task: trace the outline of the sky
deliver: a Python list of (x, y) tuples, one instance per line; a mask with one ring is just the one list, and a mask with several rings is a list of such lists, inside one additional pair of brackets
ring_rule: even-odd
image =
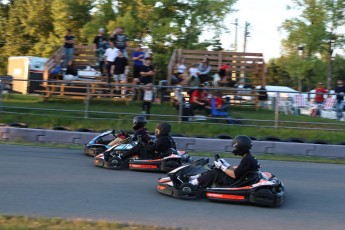
[(245, 21), (246, 22), (250, 23), (249, 31), (250, 35), (247, 40), (246, 52), (263, 53), (265, 61), (271, 58), (275, 58), (280, 56), (281, 46), (281, 41), (284, 37), (284, 33), (277, 30), (281, 26), (285, 19), (289, 19), (298, 16), (297, 12), (292, 10), (287, 10), (287, 6), (293, 2), (290, 0), (239, 0), (232, 8), (239, 11), (232, 13), (225, 19), (226, 25), (230, 32), (222, 35), (221, 40), (223, 44), (223, 48), (227, 50), (231, 50), (235, 40), (235, 27), (234, 23), (236, 18), (238, 19), (238, 51), (243, 51)]

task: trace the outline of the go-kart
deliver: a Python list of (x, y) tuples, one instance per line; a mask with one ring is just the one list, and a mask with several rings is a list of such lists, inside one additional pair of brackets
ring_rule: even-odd
[(130, 136), (126, 134), (121, 130), (120, 129), (116, 135), (115, 130), (108, 130), (104, 132), (103, 132), (97, 136), (92, 139), (89, 143), (85, 144), (84, 149), (84, 154), (90, 156), (94, 157), (101, 153), (105, 152), (105, 151), (111, 147), (111, 146), (107, 145), (115, 138), (121, 136), (124, 140), (120, 142), (122, 143), (126, 143), (130, 141)]
[[(184, 165), (169, 172), (167, 177), (161, 178), (158, 180), (157, 191), (166, 195), (184, 199), (193, 199), (204, 198), (215, 201), (235, 203), (250, 203), (265, 206), (276, 207), (282, 204), (284, 200), (284, 186), (272, 173), (258, 171), (248, 172), (233, 184), (228, 186), (220, 186), (215, 184), (205, 189), (194, 186), (180, 178), (188, 178), (191, 176), (203, 173), (209, 170), (213, 167), (208, 165), (209, 159), (207, 158), (203, 158), (201, 159)], [(175, 183), (176, 179), (182, 182), (180, 184)]]
[(163, 155), (159, 158), (155, 159), (141, 159), (136, 155), (130, 158), (123, 162), (119, 162), (117, 157), (135, 146), (138, 142), (129, 142), (131, 143), (122, 144), (108, 148), (105, 152), (110, 152), (111, 158), (107, 161), (105, 160), (104, 153), (98, 154), (94, 159), (94, 165), (110, 169), (125, 169), (127, 168), (131, 170), (145, 171), (168, 172), (186, 163), (190, 163), (192, 160), (186, 151), (171, 150), (168, 154)]

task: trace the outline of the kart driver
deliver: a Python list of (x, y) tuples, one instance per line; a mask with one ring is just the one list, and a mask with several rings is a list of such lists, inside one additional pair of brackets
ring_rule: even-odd
[[(141, 116), (136, 116), (133, 120), (133, 130), (135, 130), (135, 132), (132, 139), (134, 141), (138, 141), (138, 139), (141, 139), (141, 141), (148, 143), (152, 140), (151, 139), (148, 131), (145, 127), (147, 123), (147, 121), (145, 117)], [(127, 135), (122, 131), (120, 130), (116, 136), (116, 138), (107, 145), (112, 146), (119, 144), (125, 139), (126, 139), (128, 135)]]
[[(135, 132), (132, 139), (134, 141), (142, 142), (147, 144), (151, 142), (151, 138), (147, 129), (145, 126), (146, 126), (147, 122), (146, 118), (143, 116), (135, 116), (133, 120), (133, 130), (135, 130)], [(118, 134), (116, 137), (113, 141), (108, 144), (110, 146), (118, 145), (119, 144), (126, 139), (126, 135), (125, 134), (120, 136)], [(106, 161), (107, 161), (111, 158), (110, 154), (112, 153), (108, 152), (105, 152), (104, 155)]]
[(122, 156), (118, 156), (116, 157), (118, 161), (118, 162), (122, 162), (134, 155), (138, 155), (140, 159), (155, 159), (163, 156), (170, 153), (171, 149), (176, 149), (176, 145), (174, 140), (173, 139), (169, 134), (171, 131), (171, 125), (168, 123), (160, 123), (156, 125), (155, 134), (157, 138), (156, 141), (152, 144), (148, 144), (144, 142), (140, 142), (134, 147), (127, 152), (125, 152)]
[(201, 188), (205, 188), (209, 187), (214, 183), (221, 186), (227, 185), (231, 185), (243, 176), (246, 172), (253, 171), (259, 171), (260, 165), (255, 157), (248, 151), (252, 148), (252, 143), (251, 139), (247, 136), (236, 136), (232, 143), (233, 150), (233, 154), (242, 156), (241, 161), (237, 168), (232, 168), (228, 162), (221, 158), (214, 162), (214, 168), (204, 174), (192, 176), (189, 179), (189, 183), (193, 185)]

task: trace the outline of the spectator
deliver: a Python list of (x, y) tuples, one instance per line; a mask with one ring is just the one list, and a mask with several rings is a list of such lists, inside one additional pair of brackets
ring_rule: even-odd
[(268, 96), (266, 88), (265, 88), (262, 84), (258, 90), (258, 97), (260, 105), (260, 108), (267, 108), (267, 102)]
[(198, 68), (198, 64), (192, 64), (192, 65), (189, 69), (189, 78), (188, 83), (189, 81), (189, 86), (193, 87), (201, 85), (200, 84), (199, 76), (200, 72)]
[(78, 72), (76, 67), (73, 61), (72, 60), (67, 63), (67, 68), (63, 76), (63, 80), (77, 80), (78, 78)]
[[(118, 83), (127, 83), (128, 67), (128, 62), (127, 58), (123, 56), (123, 54), (121, 50), (117, 50), (117, 57), (116, 55), (114, 62), (112, 63), (111, 70), (111, 74), (114, 76), (115, 88), (116, 86), (115, 90), (116, 90), (115, 94), (119, 94), (121, 93), (119, 89)], [(123, 87), (122, 90), (122, 95), (126, 94), (126, 87)]]
[(116, 28), (112, 36), (116, 48), (122, 51), (123, 55), (127, 58), (128, 58), (128, 54), (126, 49), (128, 46), (128, 40), (129, 42), (128, 36), (123, 33), (124, 32), (124, 28), (123, 27), (120, 27)]
[(152, 60), (150, 57), (146, 57), (148, 58), (145, 58), (144, 64), (141, 68), (139, 73), (140, 77), (139, 78), (135, 78), (133, 81), (134, 84), (142, 84), (147, 85), (145, 84), (153, 83), (153, 76), (155, 75), (155, 71), (153, 66), (152, 64)]
[(216, 110), (221, 111), (227, 111), (229, 105), (225, 105), (222, 97), (222, 93), (219, 91), (215, 91), (208, 100), (207, 102), (207, 106), (205, 106), (206, 111), (209, 113), (211, 113), (212, 105), (211, 106), (212, 98), (216, 99), (215, 100), (215, 106)]
[(229, 76), (230, 67), (232, 67), (228, 64), (227, 63), (223, 64), (220, 68), (220, 70), (224, 71), (224, 74), (227, 76)]
[(226, 78), (226, 74), (225, 70), (221, 69), (219, 71), (212, 76), (213, 80), (213, 85), (216, 86), (221, 86), (225, 84), (222, 82), (224, 82)]
[(107, 76), (107, 82), (110, 83), (111, 83), (111, 78), (112, 72), (111, 74), (111, 69), (114, 63), (115, 58), (117, 57), (118, 49), (114, 47), (114, 43), (112, 40), (110, 43), (110, 47), (107, 49), (106, 50), (104, 56), (104, 60), (106, 64)]
[(103, 77), (105, 75), (104, 72), (104, 55), (105, 51), (109, 46), (107, 39), (104, 36), (105, 29), (101, 28), (97, 31), (99, 32), (97, 36), (96, 35), (93, 42), (95, 53), (96, 51), (96, 57), (97, 55), (99, 69)]
[(177, 67), (177, 75), (176, 73), (177, 80), (178, 82), (176, 83), (183, 85), (183, 84), (187, 84), (188, 82), (187, 77), (188, 79), (187, 74), (187, 66), (185, 64), (185, 60), (183, 57), (178, 64), (177, 62), (176, 69)]
[(320, 82), (319, 81), (318, 86), (315, 90), (315, 100), (314, 98), (315, 103), (320, 105), (323, 104), (324, 100), (324, 96), (327, 92), (327, 91), (323, 85), (323, 84), (324, 83)]
[(345, 88), (343, 80), (338, 80), (337, 82), (337, 86), (334, 90), (336, 94), (337, 104), (336, 103), (337, 120), (344, 120), (343, 115), (344, 104)]
[(154, 97), (154, 89), (152, 84), (150, 83), (146, 85), (145, 85), (143, 98), (142, 109), (142, 113), (145, 114), (147, 119), (150, 119), (150, 115), (149, 117), (151, 107)]
[(203, 110), (205, 107), (207, 103), (207, 93), (203, 85), (202, 84), (199, 88), (192, 91), (189, 102), (191, 104), (192, 110)]
[(66, 75), (70, 75), (77, 76), (78, 74), (78, 72), (74, 62), (71, 60), (67, 63)]
[[(151, 83), (152, 85), (153, 81), (153, 78), (155, 74), (155, 72), (154, 68), (152, 64), (152, 60), (150, 57), (146, 57), (148, 58), (145, 58), (144, 64), (141, 68), (139, 73), (140, 77), (138, 78), (134, 78), (133, 81), (133, 86), (141, 84), (146, 85)], [(133, 93), (133, 100), (138, 99), (136, 100), (141, 100), (143, 96), (143, 93), (141, 89), (135, 89)]]
[(141, 68), (144, 64), (145, 54), (146, 53), (142, 51), (142, 49), (141, 45), (138, 45), (136, 49), (132, 54), (133, 68), (133, 78), (139, 78), (140, 76), (140, 72)]
[(67, 29), (67, 33), (64, 37), (64, 58), (63, 67), (65, 68), (67, 67), (67, 63), (73, 60), (74, 54), (74, 47), (75, 39), (72, 33), (71, 29)]
[(199, 74), (199, 79), (201, 84), (203, 84), (208, 81), (209, 81), (209, 77), (208, 74), (210, 73), (211, 69), (210, 63), (209, 62), (209, 58), (205, 57), (202, 62), (203, 63), (200, 63), (198, 68), (200, 73)]

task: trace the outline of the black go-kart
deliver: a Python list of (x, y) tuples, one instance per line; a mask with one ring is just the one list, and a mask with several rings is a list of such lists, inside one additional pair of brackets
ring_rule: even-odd
[[(210, 159), (206, 158), (201, 159), (184, 165), (169, 172), (167, 177), (161, 178), (158, 180), (157, 191), (160, 193), (178, 198), (187, 199), (192, 199), (205, 198), (214, 201), (236, 203), (250, 203), (263, 206), (276, 207), (280, 206), (284, 200), (284, 186), (282, 182), (277, 179), (274, 175), (268, 172), (254, 171), (256, 172), (248, 172), (233, 184), (228, 186), (219, 186), (215, 184), (205, 189), (194, 186), (189, 183), (183, 183), (177, 186), (172, 182), (175, 180), (184, 177), (184, 178), (203, 173), (209, 170), (213, 167), (208, 165)], [(216, 156), (217, 159), (220, 156)]]
[(123, 140), (121, 143), (125, 144), (131, 142), (131, 136), (125, 133), (121, 130), (119, 130), (116, 134), (115, 130), (108, 130), (104, 132), (103, 132), (95, 137), (88, 143), (84, 145), (84, 154), (90, 156), (94, 157), (106, 151), (108, 149), (112, 147), (108, 145), (114, 138), (119, 137), (123, 138)]
[(97, 166), (115, 170), (127, 168), (131, 170), (143, 171), (168, 172), (184, 164), (192, 162), (192, 160), (186, 151), (182, 151), (171, 149), (171, 151), (167, 154), (162, 155), (160, 158), (154, 159), (139, 159), (136, 155), (123, 162), (119, 162), (117, 157), (135, 146), (138, 142), (129, 142), (131, 143), (122, 144), (108, 148), (106, 151), (109, 152), (112, 157), (107, 161), (105, 160), (104, 153), (98, 154), (94, 159), (94, 165)]
[(108, 130), (104, 132), (103, 132), (95, 137), (88, 143), (84, 145), (84, 154), (90, 156), (94, 157), (101, 153), (105, 152), (105, 151), (111, 147), (111, 146), (107, 145), (115, 138), (115, 130)]

